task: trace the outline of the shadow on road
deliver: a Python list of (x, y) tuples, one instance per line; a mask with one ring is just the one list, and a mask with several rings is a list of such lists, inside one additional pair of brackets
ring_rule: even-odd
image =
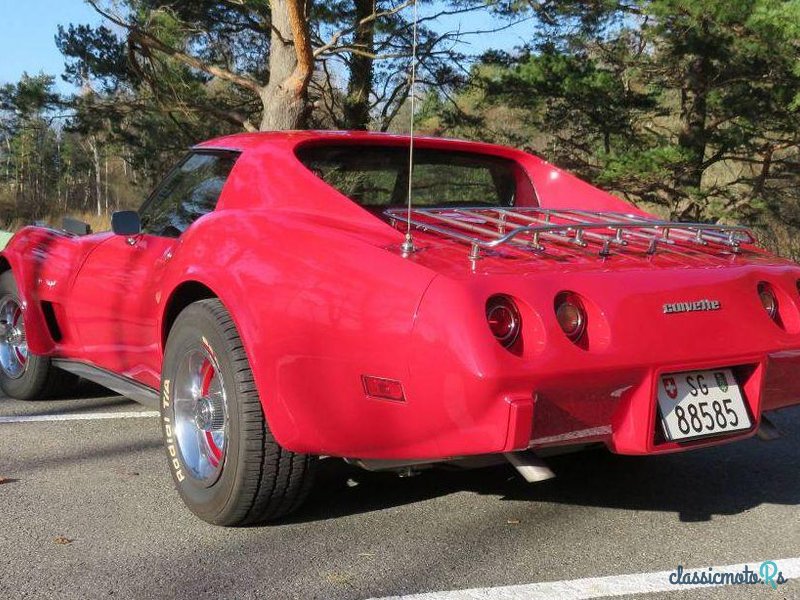
[(27, 402), (15, 401), (21, 407), (25, 407), (24, 416), (39, 416), (43, 415), (62, 416), (73, 414), (92, 412), (99, 409), (125, 407), (126, 406), (139, 407), (139, 405), (121, 396), (113, 397), (108, 397), (107, 393), (103, 396), (90, 399), (83, 398), (76, 400), (71, 398), (54, 401), (48, 401), (45, 406), (39, 402)]
[(754, 439), (710, 449), (653, 457), (630, 457), (613, 455), (603, 450), (560, 456), (547, 460), (557, 475), (556, 479), (536, 484), (526, 484), (511, 467), (503, 466), (470, 471), (427, 470), (412, 478), (401, 478), (389, 473), (370, 473), (336, 460), (325, 460), (320, 463), (317, 482), (305, 507), (292, 522), (309, 522), (386, 509), (463, 491), (496, 496), (504, 500), (538, 502), (644, 511), (675, 512), (683, 522), (707, 521), (718, 515), (738, 514), (765, 503), (785, 505), (800, 505), (800, 478), (797, 473), (800, 460), (800, 409), (790, 409), (776, 418), (785, 435), (777, 441), (767, 442)]
[(71, 387), (56, 397), (43, 400), (24, 401), (7, 399), (0, 397), (0, 402), (11, 402), (15, 406), (14, 413), (21, 416), (64, 415), (89, 412), (106, 408), (115, 408), (125, 406), (138, 406), (135, 402), (101, 386), (86, 380), (80, 380), (75, 387)]
[(64, 393), (52, 399), (56, 401), (63, 400), (84, 400), (102, 397), (119, 396), (115, 392), (95, 383), (84, 379), (80, 379), (75, 386)]
[(77, 465), (84, 462), (105, 461), (117, 457), (135, 456), (141, 453), (162, 449), (161, 439), (155, 439), (132, 442), (121, 440), (111, 440), (100, 444), (94, 443), (89, 447), (77, 441), (73, 450), (45, 456), (38, 456), (25, 460), (18, 460), (13, 463), (14, 471), (20, 473), (29, 473), (33, 471), (50, 469), (66, 466)]

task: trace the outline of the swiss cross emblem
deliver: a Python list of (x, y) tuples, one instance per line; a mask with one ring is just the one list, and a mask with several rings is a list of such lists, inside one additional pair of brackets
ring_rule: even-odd
[(670, 377), (662, 377), (662, 383), (667, 394), (669, 398), (673, 399), (677, 398), (678, 392), (677, 386), (674, 378)]

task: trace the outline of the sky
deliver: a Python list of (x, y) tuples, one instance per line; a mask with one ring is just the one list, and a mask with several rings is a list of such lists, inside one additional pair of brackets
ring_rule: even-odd
[(54, 38), (59, 24), (66, 25), (70, 23), (98, 23), (99, 19), (94, 11), (81, 0), (0, 0), (0, 80), (0, 84), (18, 81), (24, 71), (32, 75), (42, 72), (56, 76), (58, 89), (63, 92), (72, 91), (72, 86), (59, 79), (64, 67), (63, 58), (56, 46)]
[[(63, 81), (60, 76), (64, 67), (64, 60), (57, 48), (54, 39), (59, 24), (98, 24), (102, 19), (82, 0), (0, 0), (0, 84), (18, 81), (24, 72), (34, 75), (42, 72), (56, 76), (56, 84), (59, 91), (66, 94), (74, 90), (73, 86)], [(520, 45), (530, 31), (532, 24), (527, 22), (501, 32), (467, 37), (460, 50), (467, 54), (478, 54), (489, 48), (511, 48)], [(439, 25), (441, 29), (468, 31), (490, 29), (499, 25), (483, 12), (457, 17), (451, 17)]]

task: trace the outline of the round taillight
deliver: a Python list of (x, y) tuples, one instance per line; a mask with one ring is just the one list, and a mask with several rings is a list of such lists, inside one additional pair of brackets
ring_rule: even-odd
[(763, 307), (772, 320), (777, 320), (778, 314), (778, 302), (774, 293), (766, 283), (761, 283), (758, 287), (758, 292), (761, 303)]
[(499, 295), (489, 299), (486, 306), (486, 316), (489, 327), (492, 333), (499, 343), (506, 348), (510, 348), (516, 342), (519, 337), (521, 329), (521, 319), (519, 311), (513, 300), (507, 296)]
[(579, 299), (573, 294), (564, 294), (557, 299), (555, 308), (556, 316), (559, 325), (565, 334), (571, 341), (576, 342), (583, 336), (586, 328), (586, 313)]

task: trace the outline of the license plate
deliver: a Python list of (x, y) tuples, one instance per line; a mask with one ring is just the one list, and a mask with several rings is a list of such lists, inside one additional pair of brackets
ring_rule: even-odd
[(740, 389), (731, 369), (710, 370), (665, 374), (660, 376), (658, 384), (658, 400), (664, 434), (669, 441), (678, 441), (729, 433), (749, 429), (751, 424)]

